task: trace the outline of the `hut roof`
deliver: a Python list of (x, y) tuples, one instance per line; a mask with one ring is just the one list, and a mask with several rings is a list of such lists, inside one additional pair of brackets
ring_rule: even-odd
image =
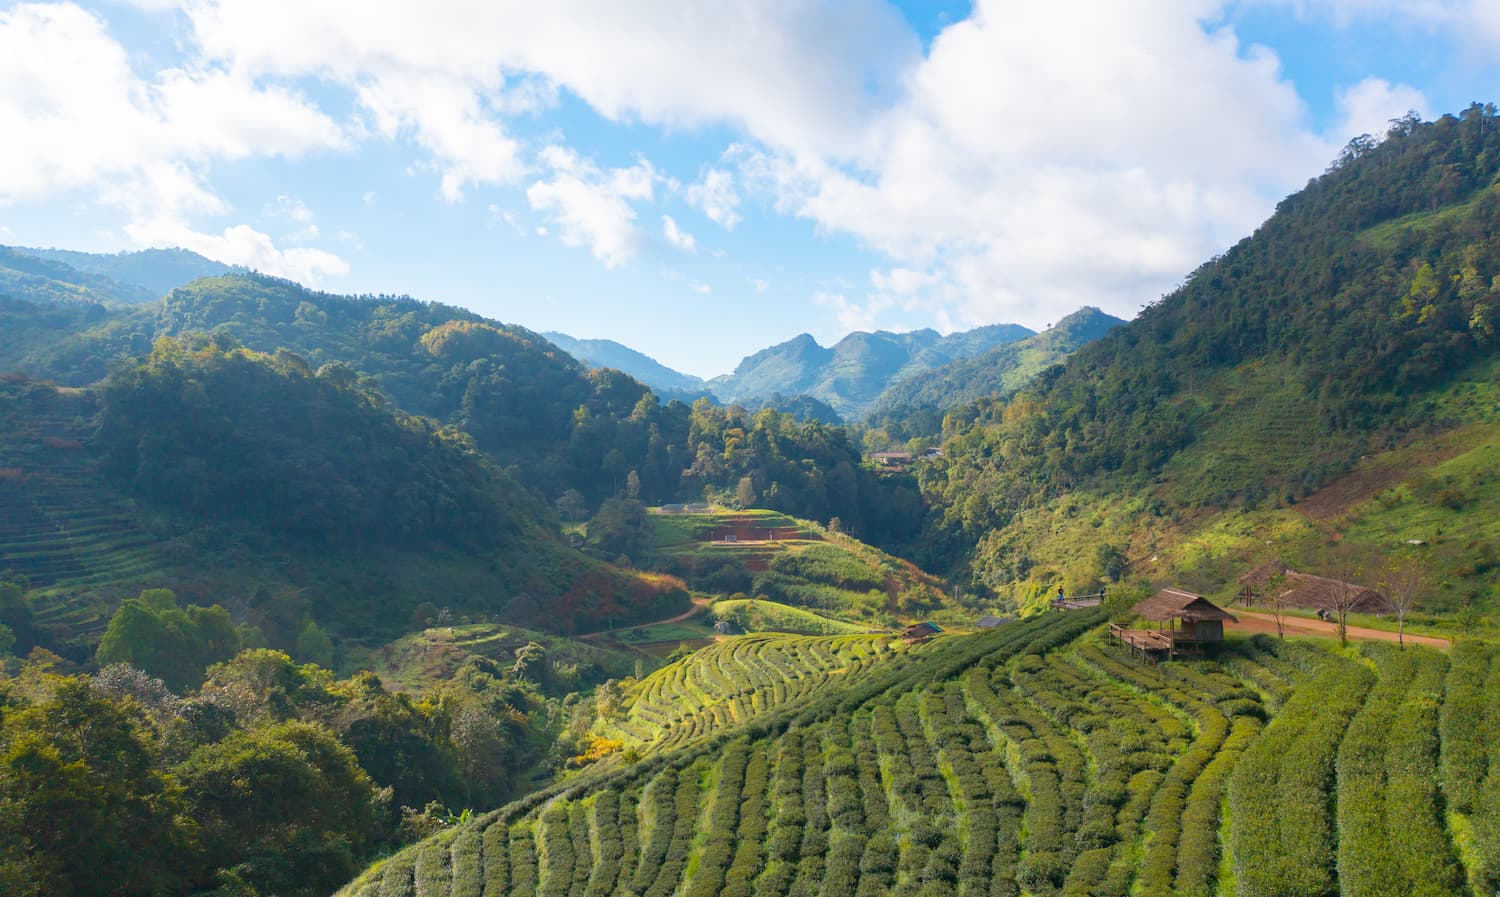
[(1383, 594), (1375, 590), (1355, 584), (1346, 584), (1338, 580), (1295, 571), (1279, 558), (1262, 563), (1236, 580), (1243, 585), (1263, 587), (1275, 576), (1283, 576), (1282, 590), (1278, 596), (1280, 600), (1293, 607), (1335, 609), (1339, 599), (1347, 594), (1351, 603), (1351, 609), (1361, 612), (1381, 613), (1389, 610), (1389, 603)]
[(908, 638), (916, 638), (925, 637), (938, 634), (943, 631), (938, 625), (929, 621), (926, 621), (908, 626), (903, 632), (903, 637)]
[(1010, 618), (1004, 618), (992, 615), (986, 615), (976, 620), (976, 627), (985, 629), (994, 628), (1005, 623), (1010, 622)]
[(1279, 557), (1262, 563), (1246, 573), (1237, 578), (1237, 582), (1246, 585), (1261, 586), (1275, 576), (1288, 574), (1292, 572), (1289, 566)]
[(1133, 609), (1133, 613), (1147, 620), (1161, 620), (1178, 619), (1188, 621), (1223, 620), (1237, 622), (1237, 618), (1201, 596), (1175, 588), (1165, 588), (1150, 598), (1137, 604)]
[(1296, 607), (1335, 610), (1341, 599), (1347, 597), (1346, 606), (1357, 612), (1381, 613), (1389, 611), (1390, 605), (1383, 594), (1373, 589), (1324, 577), (1290, 571), (1285, 578), (1286, 589), (1280, 595), (1281, 601)]

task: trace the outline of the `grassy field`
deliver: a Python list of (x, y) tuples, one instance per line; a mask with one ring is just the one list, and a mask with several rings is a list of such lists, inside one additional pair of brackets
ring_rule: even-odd
[(653, 512), (650, 518), (653, 528), (653, 563), (683, 577), (698, 591), (736, 599), (757, 599), (796, 608), (827, 619), (855, 624), (861, 630), (950, 612), (941, 582), (908, 562), (886, 554), (851, 537), (771, 511), (756, 509), (740, 511), (718, 509), (708, 513), (688, 514)]
[(713, 603), (714, 618), (735, 622), (748, 632), (781, 632), (817, 635), (859, 634), (867, 631), (868, 627), (819, 615), (799, 608), (765, 600), (747, 599), (727, 599)]
[(983, 635), (946, 637), (937, 648), (874, 653), (835, 679), (841, 639), (804, 639), (823, 652), (786, 662), (796, 636), (734, 638), (648, 677), (631, 696), (622, 717), (641, 730), (620, 733), (633, 747), (559, 785), (407, 849), (373, 867), (342, 893), (367, 897), (515, 894), (771, 895), (775, 894), (1140, 895), (1448, 895), (1494, 893), (1500, 885), (1500, 778), (1485, 774), (1500, 762), (1500, 648), (1463, 641), (1447, 652), (1369, 643), (1342, 652), (1324, 641), (1231, 638), (1217, 660), (1151, 665), (1133, 662), (1102, 634), (1100, 611), (1044, 614)]

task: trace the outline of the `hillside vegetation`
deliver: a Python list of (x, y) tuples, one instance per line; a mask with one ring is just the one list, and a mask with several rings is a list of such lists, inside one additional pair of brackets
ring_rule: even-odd
[(144, 587), (171, 586), (189, 599), (226, 603), (251, 620), (278, 646), (292, 648), (309, 614), (342, 639), (387, 638), (404, 630), (416, 606), (436, 599), (461, 614), (500, 615), (518, 624), (575, 630), (601, 627), (605, 620), (652, 619), (686, 607), (686, 592), (670, 579), (622, 571), (579, 554), (562, 543), (542, 504), (478, 455), (457, 435), (391, 410), (355, 385), (352, 373), (336, 364), (313, 373), (301, 359), (167, 340), (148, 360), (119, 374), (103, 392), (64, 390), (16, 379), (0, 384), (0, 501), (7, 512), (0, 534), (0, 572), (26, 577), (47, 646), (71, 656), (87, 656), (118, 602)]
[[(1351, 469), (1362, 456), (1429, 438), (1488, 416), (1486, 408), (1453, 400), (1458, 384), (1477, 381), (1495, 353), (1500, 271), (1500, 133), (1493, 111), (1476, 106), (1431, 123), (1403, 119), (1383, 142), (1355, 142), (1325, 174), (1285, 201), (1255, 234), (1194, 272), (1183, 286), (1005, 401), (984, 400), (949, 414), (943, 458), (920, 468), (924, 496), (936, 504), (941, 521), (928, 559), (941, 568), (970, 554), (975, 586), (1019, 598), (1040, 582), (1031, 571), (1054, 552), (1037, 517), (1059, 518), (1062, 507), (1101, 530), (1072, 561), (1079, 578), (1099, 575), (1105, 555), (1145, 560), (1214, 523), (1218, 511), (1292, 506)], [(1441, 573), (1477, 595), (1481, 581), (1456, 562)], [(1385, 554), (1397, 546), (1377, 541), (1369, 546)]]
[(679, 576), (697, 590), (734, 598), (762, 600), (835, 620), (881, 626), (945, 610), (943, 583), (913, 565), (845, 534), (772, 511), (749, 509), (741, 511), (659, 512), (650, 513), (651, 540), (647, 554), (653, 566)]

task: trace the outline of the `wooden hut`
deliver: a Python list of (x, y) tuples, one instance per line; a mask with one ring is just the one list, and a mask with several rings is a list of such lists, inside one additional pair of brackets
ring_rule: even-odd
[[(1292, 569), (1278, 558), (1262, 564), (1240, 577), (1238, 581), (1243, 587), (1242, 594), (1247, 600), (1258, 594), (1267, 599), (1274, 598), (1286, 606), (1314, 610), (1336, 611), (1338, 604), (1344, 603), (1349, 611), (1378, 614), (1390, 612), (1390, 603), (1382, 593), (1374, 589), (1325, 577), (1300, 572)], [(1279, 594), (1273, 596), (1264, 594), (1267, 584), (1280, 576)]]
[(902, 639), (908, 644), (913, 644), (925, 641), (944, 631), (937, 624), (930, 622), (921, 622), (906, 627), (902, 633)]
[(1166, 588), (1132, 608), (1133, 614), (1146, 622), (1147, 628), (1135, 629), (1111, 623), (1110, 633), (1133, 651), (1151, 659), (1170, 659), (1188, 654), (1196, 656), (1221, 645), (1224, 639), (1224, 621), (1237, 622), (1237, 618), (1201, 596), (1180, 589)]

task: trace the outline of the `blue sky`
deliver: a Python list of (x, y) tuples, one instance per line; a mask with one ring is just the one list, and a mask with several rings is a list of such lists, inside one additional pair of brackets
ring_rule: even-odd
[(888, 4), (882, 0), (758, 0), (724, 4), (351, 0), (140, 0), (136, 2), (0, 4), (0, 209), (0, 243), (110, 251), (175, 244), (337, 292), (410, 293), (537, 329), (616, 339), (702, 377), (729, 371), (742, 356), (805, 331), (827, 344), (853, 329), (963, 328), (1009, 320), (1038, 328), (1087, 303), (1127, 317), (1263, 221), (1278, 200), (1320, 172), (1346, 141), (1414, 107), (1427, 118), (1500, 96), (1500, 0), (1174, 0)]

